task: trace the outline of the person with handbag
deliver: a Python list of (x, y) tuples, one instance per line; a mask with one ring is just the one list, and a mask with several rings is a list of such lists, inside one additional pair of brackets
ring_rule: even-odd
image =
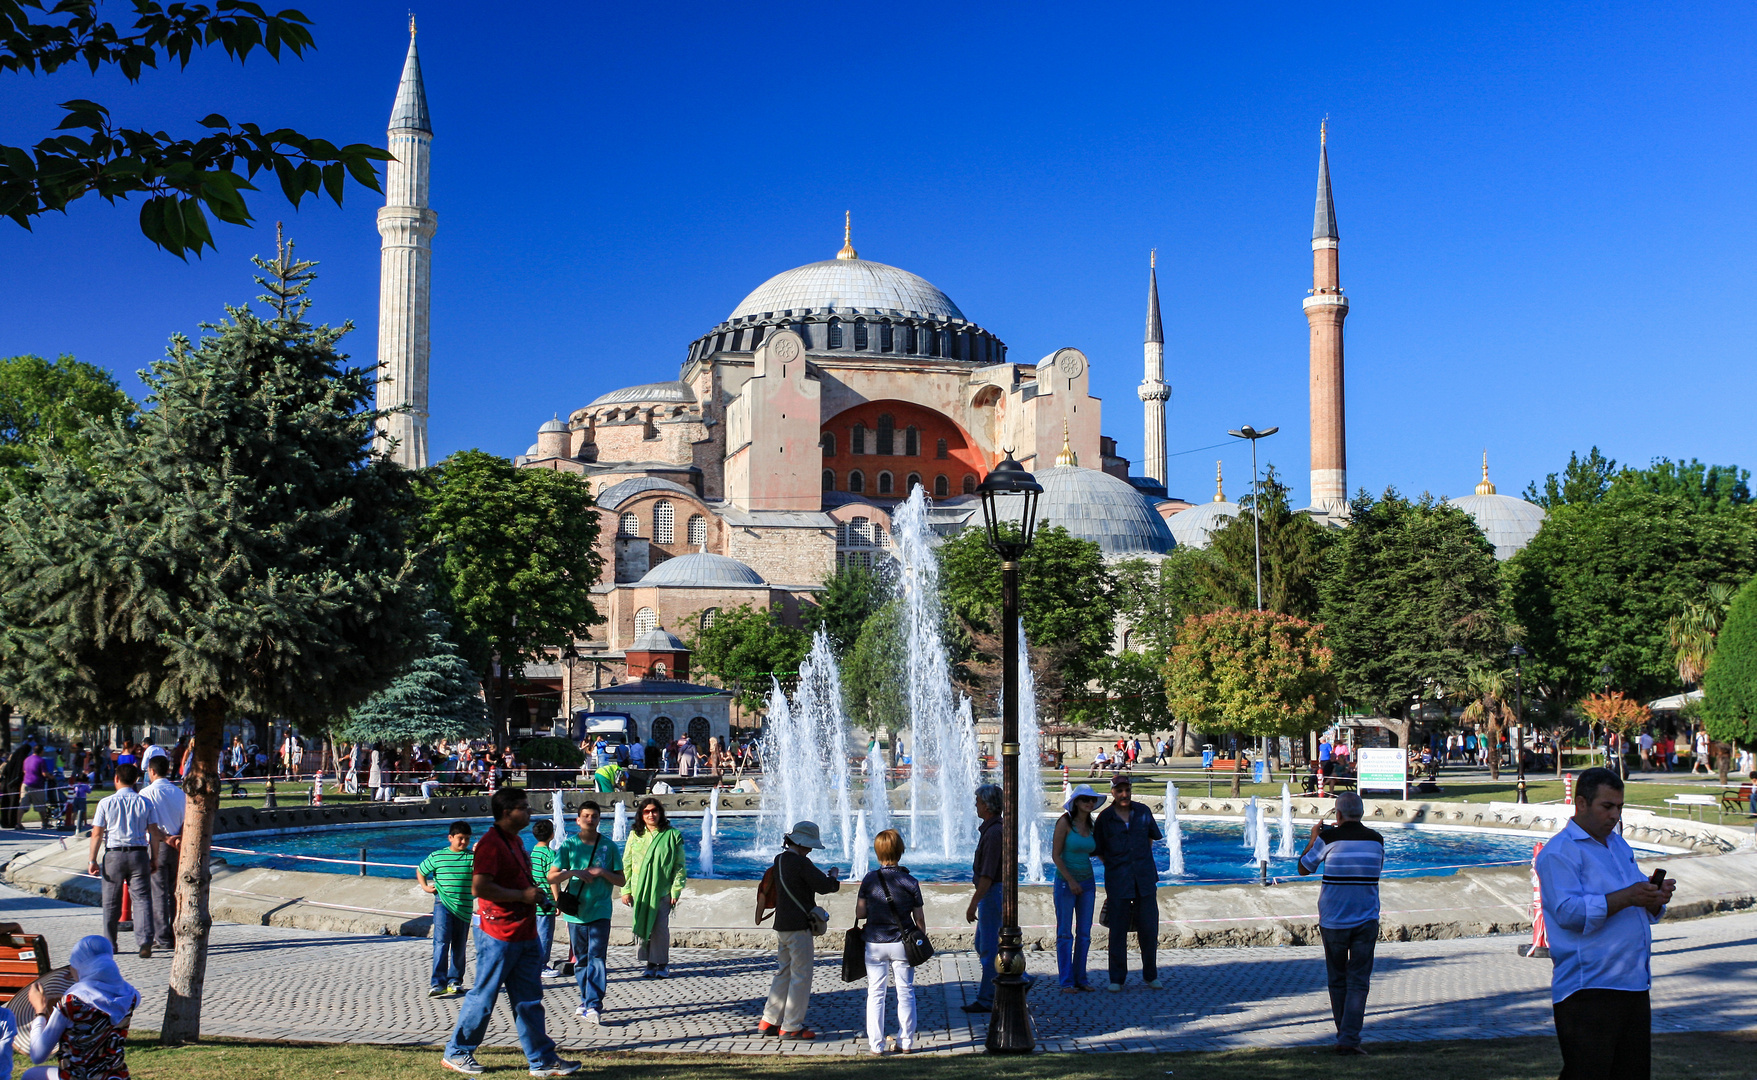
[(637, 942), (637, 958), (647, 964), (642, 978), (666, 979), (670, 942), (669, 917), (687, 881), (685, 854), (680, 831), (669, 823), (663, 802), (650, 796), (639, 802), (625, 852), (626, 882), (621, 894), (622, 903), (632, 908), (633, 931)]
[(774, 893), (766, 895), (764, 887), (770, 880), (768, 873), (758, 890), (756, 921), (759, 925), (767, 918), (766, 905), (772, 902), (777, 943), (778, 968), (771, 985), (757, 1033), (764, 1035), (777, 1034), (784, 1039), (814, 1040), (817, 1033), (803, 1024), (811, 992), (815, 939), (828, 931), (828, 913), (822, 908), (805, 904), (816, 895), (840, 891), (839, 867), (823, 872), (810, 860), (809, 851), (824, 848), (816, 822), (800, 821), (783, 838), (783, 849), (772, 866)]
[(880, 866), (865, 876), (859, 887), (855, 917), (863, 921), (864, 961), (868, 987), (867, 1008), (867, 1034), (871, 1054), (885, 1054), (886, 990), (891, 979), (895, 978), (898, 1015), (897, 1049), (906, 1054), (912, 1051), (916, 1029), (916, 1012), (913, 988), (913, 960), (905, 949), (905, 941), (917, 935), (924, 941), (926, 929), (923, 899), (917, 879), (899, 864), (906, 847), (898, 830), (885, 829), (874, 838), (873, 847)]
[(1052, 857), (1056, 870), (1053, 895), (1056, 926), (1058, 981), (1063, 993), (1075, 993), (1095, 989), (1089, 984), (1087, 966), (1096, 889), (1091, 859), (1096, 847), (1094, 812), (1103, 799), (1090, 785), (1081, 784), (1064, 804), (1064, 813), (1056, 823), (1052, 844)]
[(1162, 988), (1156, 961), (1158, 926), (1157, 893), (1158, 870), (1153, 853), (1153, 843), (1163, 837), (1153, 813), (1144, 805), (1132, 803), (1132, 782), (1125, 773), (1114, 776), (1111, 788), (1112, 803), (1099, 814), (1094, 829), (1097, 856), (1102, 860), (1106, 874), (1104, 917), (1100, 920), (1109, 932), (1108, 963), (1110, 992), (1120, 992), (1128, 974), (1128, 932), (1135, 931), (1141, 953), (1144, 984), (1155, 989)]
[(607, 987), (607, 948), (611, 931), (613, 892), (626, 883), (621, 852), (613, 840), (599, 832), (602, 809), (595, 801), (586, 800), (577, 814), (578, 834), (566, 840), (546, 875), (568, 934), (581, 1000), (576, 1014), (591, 1024), (601, 1024), (601, 1012)]

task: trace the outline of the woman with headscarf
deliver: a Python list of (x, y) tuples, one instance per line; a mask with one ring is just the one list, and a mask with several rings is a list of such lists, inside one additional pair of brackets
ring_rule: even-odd
[(680, 831), (669, 823), (664, 806), (657, 798), (648, 797), (640, 801), (624, 853), (625, 885), (621, 894), (622, 903), (632, 908), (633, 930), (638, 945), (637, 958), (647, 964), (642, 978), (667, 978), (670, 914), (687, 881), (684, 850)]
[[(128, 1076), (124, 1055), (128, 1019), (139, 1001), (139, 993), (123, 978), (113, 958), (111, 943), (103, 936), (93, 935), (82, 938), (74, 947), (70, 961), (77, 980), (51, 1008), (35, 989), (32, 1002), (37, 1014), (29, 1030), (29, 1051), (34, 1066), (20, 1080), (93, 1080)], [(53, 1053), (58, 1053), (58, 1065), (41, 1065)]]

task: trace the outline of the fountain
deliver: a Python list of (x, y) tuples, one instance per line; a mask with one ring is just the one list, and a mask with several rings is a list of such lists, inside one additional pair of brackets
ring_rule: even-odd
[(1256, 825), (1259, 814), (1258, 800), (1256, 796), (1251, 796), (1244, 812), (1244, 826), (1242, 836), (1241, 846), (1247, 849), (1253, 849), (1255, 844)]
[(1166, 787), (1163, 832), (1168, 849), (1169, 863), (1165, 876), (1180, 876), (1185, 874), (1182, 832), (1178, 817), (1178, 795), (1175, 783), (1168, 781)]
[(826, 632), (820, 627), (799, 673), (797, 690), (791, 700), (773, 678), (768, 703), (768, 722), (761, 751), (767, 777), (762, 804), (763, 825), (758, 844), (765, 850), (777, 850), (785, 832), (800, 820), (837, 825), (841, 856), (848, 857), (853, 843), (847, 739), (839, 676)]
[(1253, 863), (1259, 866), (1268, 862), (1270, 858), (1269, 829), (1267, 817), (1259, 810), (1255, 817), (1254, 827), (1252, 839), (1253, 855)]
[(1018, 801), (1026, 880), (1030, 884), (1045, 884), (1046, 841), (1043, 816), (1045, 796), (1041, 768), (1041, 736), (1037, 715), (1034, 676), (1029, 663), (1029, 650), (1022, 619), (1017, 630), (1020, 662), (1018, 675), (1019, 691), (1018, 715), (1020, 744)]
[(552, 850), (559, 851), (567, 836), (565, 815), (561, 790), (557, 789), (552, 794), (552, 810), (554, 830), (554, 835), (549, 845)]
[(1283, 858), (1291, 858), (1297, 855), (1293, 834), (1294, 826), (1290, 789), (1285, 782), (1282, 787), (1281, 799), (1280, 840), (1277, 856)]
[(611, 839), (619, 845), (625, 843), (628, 835), (628, 809), (626, 800), (617, 800), (615, 804), (612, 827)]
[(715, 819), (714, 799), (710, 799), (707, 807), (701, 818), (697, 873), (700, 877), (709, 878), (714, 877), (713, 850), (713, 842)]
[(862, 813), (874, 831), (873, 836), (891, 827), (891, 810), (886, 783), (886, 767), (884, 755), (879, 748), (878, 740), (875, 736), (870, 742), (866, 759), (866, 789)]
[(870, 865), (869, 858), (872, 843), (871, 836), (868, 832), (868, 820), (866, 808), (862, 807), (857, 813), (855, 837), (855, 849), (852, 855), (850, 880), (858, 885), (868, 873)]

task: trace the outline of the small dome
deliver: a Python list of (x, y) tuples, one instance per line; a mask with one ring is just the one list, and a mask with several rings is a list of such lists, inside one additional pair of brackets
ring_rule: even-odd
[(1496, 559), (1504, 561), (1526, 546), (1538, 532), (1547, 516), (1543, 508), (1520, 498), (1495, 494), (1479, 494), (1451, 499), (1449, 503), (1469, 513), (1495, 549)]
[(596, 494), (595, 503), (600, 509), (614, 509), (635, 495), (649, 491), (662, 491), (683, 495), (693, 500), (698, 498), (697, 493), (691, 489), (671, 481), (655, 477), (635, 477), (615, 483)]
[[(1044, 491), (1039, 501), (1037, 516), (1039, 528), (1058, 525), (1080, 539), (1096, 542), (1105, 556), (1131, 556), (1167, 553), (1178, 544), (1150, 500), (1127, 482), (1098, 470), (1074, 466), (1055, 467), (1035, 474)], [(1017, 498), (1002, 501), (1017, 504)]]
[(667, 652), (690, 652), (687, 646), (677, 637), (661, 627), (656, 627), (641, 634), (628, 646), (626, 651)]
[(526, 451), (524, 456), (533, 458), (539, 456), (540, 452), (540, 448), (538, 444), (532, 444)]
[(704, 552), (697, 552), (677, 556), (660, 563), (637, 582), (636, 586), (683, 587), (744, 587), (765, 585), (764, 579), (746, 564), (728, 557)]
[(565, 434), (569, 429), (567, 424), (559, 420), (558, 416), (547, 422), (546, 422), (538, 429), (539, 434), (560, 432)]
[(1201, 549), (1209, 546), (1212, 532), (1219, 530), (1241, 515), (1241, 509), (1238, 504), (1227, 501), (1214, 501), (1195, 506), (1172, 515), (1167, 522), (1170, 531), (1180, 545)]
[(750, 293), (732, 312), (728, 320), (788, 310), (859, 309), (893, 310), (938, 319), (964, 319), (961, 311), (940, 289), (913, 273), (878, 262), (853, 258), (827, 260), (801, 266), (774, 276)]
[(679, 381), (669, 381), (638, 385), (608, 392), (593, 400), (587, 408), (610, 404), (624, 404), (658, 402), (693, 402), (695, 397), (687, 385)]

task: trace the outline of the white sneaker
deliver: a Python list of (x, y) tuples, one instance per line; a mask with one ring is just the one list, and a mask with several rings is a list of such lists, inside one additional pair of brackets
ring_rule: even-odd
[(544, 967), (540, 973), (540, 977), (546, 979), (557, 979), (563, 977), (559, 971), (551, 967)]
[(1163, 989), (1163, 982), (1158, 978), (1154, 979), (1146, 982), (1145, 985), (1151, 988), (1158, 989)]
[(1122, 989), (1122, 985), (1118, 983), (1113, 982), (1108, 984), (1107, 991), (1114, 993), (1119, 993)]
[(595, 1025), (601, 1025), (602, 1021), (600, 1012), (596, 1009), (582, 1009), (581, 1016), (587, 1023)]

